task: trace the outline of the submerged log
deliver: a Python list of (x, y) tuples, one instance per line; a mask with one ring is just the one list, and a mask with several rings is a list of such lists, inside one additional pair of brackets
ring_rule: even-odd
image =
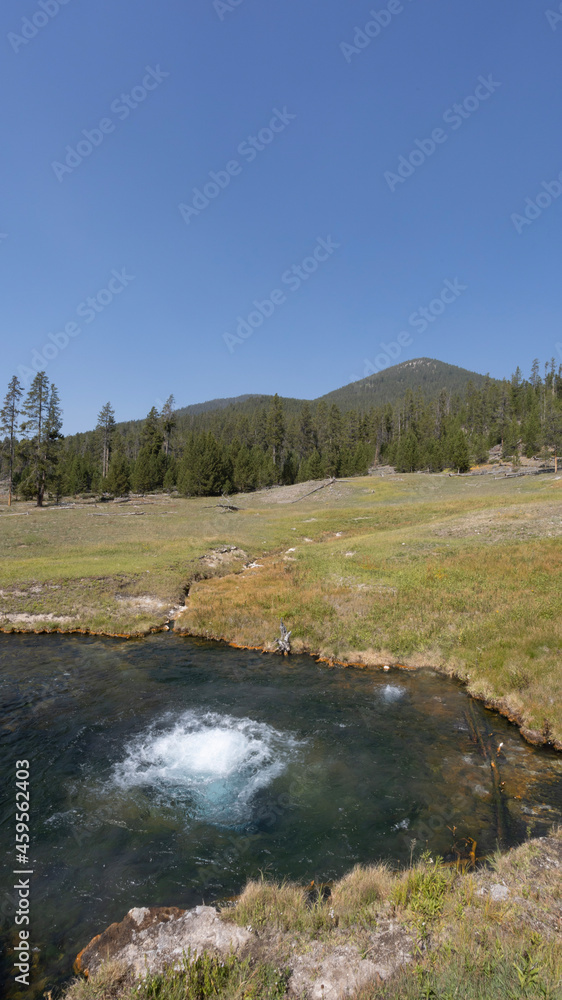
[(287, 630), (282, 620), (280, 621), (280, 638), (276, 639), (278, 651), (286, 655), (291, 653), (290, 638), (291, 632)]

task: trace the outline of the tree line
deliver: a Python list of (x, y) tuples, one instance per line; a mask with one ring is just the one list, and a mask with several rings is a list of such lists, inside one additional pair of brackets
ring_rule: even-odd
[(437, 399), (426, 400), (421, 390), (408, 389), (398, 403), (372, 407), (367, 413), (323, 402), (286, 406), (278, 394), (267, 401), (190, 414), (176, 412), (172, 395), (159, 411), (153, 406), (144, 420), (116, 424), (114, 409), (109, 401), (101, 408), (95, 430), (63, 437), (61, 408), (57, 390), (42, 371), (36, 375), (26, 395), (16, 376), (11, 379), (0, 415), (1, 475), (8, 484), (9, 498), (35, 499), (40, 507), (44, 500), (91, 493), (116, 495), (175, 489), (187, 496), (211, 496), (333, 476), (346, 477), (365, 474), (372, 465), (388, 464), (402, 472), (455, 470), (462, 472), (488, 459), (489, 449), (499, 444), (502, 458), (518, 463), (522, 455), (557, 461), (562, 447), (562, 367), (553, 360), (542, 369), (536, 360), (526, 380), (518, 368), (510, 380), (499, 381), (486, 377), (479, 388), (469, 381), (464, 392), (441, 391)]

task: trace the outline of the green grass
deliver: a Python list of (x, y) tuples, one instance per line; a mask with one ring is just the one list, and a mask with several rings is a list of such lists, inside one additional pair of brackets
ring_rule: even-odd
[(204, 953), (200, 956), (185, 956), (182, 967), (148, 975), (139, 983), (134, 982), (126, 970), (111, 964), (105, 966), (90, 979), (77, 979), (65, 993), (65, 1000), (210, 1000), (215, 997), (224, 1000), (281, 1000), (286, 994), (288, 976), (286, 971), (267, 963), (254, 961), (249, 957), (242, 959), (234, 955), (221, 958)]
[[(465, 680), (473, 694), (500, 708), (534, 733), (532, 738), (562, 741), (562, 679), (559, 668), (562, 645), (562, 554), (561, 481), (548, 476), (506, 480), (415, 475), (342, 481), (295, 503), (282, 502), (299, 496), (300, 487), (237, 497), (238, 513), (223, 513), (212, 499), (190, 500), (163, 496), (123, 505), (90, 503), (73, 508), (39, 510), (23, 503), (2, 509), (0, 628), (84, 629), (115, 634), (139, 634), (162, 625), (190, 590), (185, 610), (174, 612), (177, 629), (242, 645), (270, 648), (282, 616), (292, 631), (294, 648), (344, 662), (433, 666)], [(235, 545), (241, 550), (234, 559), (210, 567), (200, 557), (222, 545)], [(259, 568), (242, 570), (245, 561), (259, 561)]]
[[(542, 854), (560, 856), (554, 845), (560, 842), (560, 831), (543, 847), (532, 841), (494, 860), (492, 866), (474, 871), (449, 866), (427, 854), (406, 870), (393, 873), (386, 865), (357, 867), (332, 887), (329, 895), (289, 883), (276, 885), (265, 880), (249, 883), (233, 910), (224, 911), (224, 918), (274, 936), (281, 933), (299, 952), (311, 938), (329, 947), (350, 942), (368, 959), (372, 933), (390, 918), (406, 927), (415, 941), (412, 963), (403, 967), (387, 985), (372, 985), (354, 995), (354, 1000), (418, 1000), (426, 997), (435, 1000), (560, 1000), (562, 996), (562, 952), (559, 941), (559, 903), (562, 878), (559, 864), (543, 865)], [(503, 902), (492, 902), (486, 890), (498, 880), (509, 888), (509, 898)]]
[[(546, 842), (530, 841), (504, 855), (497, 855), (487, 867), (474, 870), (445, 864), (427, 853), (403, 871), (392, 872), (387, 865), (358, 866), (332, 886), (304, 886), (286, 882), (278, 885), (263, 878), (248, 884), (236, 903), (222, 910), (222, 919), (253, 929), (255, 936), (246, 955), (218, 958), (204, 954), (175, 971), (171, 969), (136, 982), (125, 969), (109, 962), (88, 980), (76, 979), (66, 990), (62, 1000), (254, 1000), (279, 1000), (288, 995), (290, 971), (296, 957), (320, 946), (323, 956), (342, 944), (358, 957), (370, 958), (375, 934), (400, 925), (412, 940), (412, 958), (385, 984), (372, 984), (351, 996), (353, 1000), (562, 1000), (562, 951), (559, 940), (559, 907), (562, 884), (562, 833), (556, 830)], [(489, 887), (498, 882), (507, 887), (509, 896), (499, 903), (490, 898)], [(392, 934), (384, 948), (387, 959), (392, 953)]]

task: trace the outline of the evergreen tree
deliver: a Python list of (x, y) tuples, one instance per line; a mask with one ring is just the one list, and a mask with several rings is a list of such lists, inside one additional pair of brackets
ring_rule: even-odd
[(47, 458), (48, 472), (52, 471), (58, 463), (60, 455), (60, 443), (62, 440), (62, 413), (58, 391), (55, 385), (51, 384), (50, 389), (46, 423), (45, 427), (46, 439), (46, 454)]
[(282, 476), (282, 482), (286, 485), (292, 485), (297, 479), (299, 463), (297, 454), (294, 450), (290, 450), (285, 457), (283, 465)]
[(76, 454), (67, 461), (64, 482), (64, 492), (70, 495), (75, 496), (81, 493), (86, 493), (90, 491), (92, 480), (91, 470), (88, 463), (84, 456)]
[(553, 450), (555, 471), (558, 472), (558, 460), (562, 450), (562, 407), (559, 405), (554, 397), (550, 396), (547, 402), (545, 414), (545, 441), (548, 447)]
[(419, 467), (420, 457), (420, 451), (417, 438), (412, 429), (406, 435), (402, 437), (399, 443), (396, 456), (396, 467), (399, 472), (413, 472)]
[(473, 436), (471, 443), (471, 450), (475, 463), (479, 465), (487, 462), (489, 457), (488, 452), (487, 441), (483, 434), (478, 433)]
[(246, 492), (255, 488), (256, 484), (256, 473), (255, 464), (252, 460), (250, 451), (245, 444), (238, 451), (234, 462), (233, 471), (233, 483), (236, 490), (242, 492)]
[(303, 406), (300, 412), (297, 448), (303, 459), (307, 459), (314, 449), (314, 430), (310, 405), (307, 401)]
[(340, 474), (340, 456), (342, 441), (342, 422), (341, 413), (336, 404), (331, 405), (328, 415), (327, 440), (325, 462), (326, 473), (330, 476), (336, 476)]
[(107, 475), (107, 489), (115, 496), (125, 496), (129, 493), (130, 487), (130, 478), (129, 465), (121, 441), (119, 441), (112, 454)]
[(27, 492), (29, 496), (32, 484), (37, 506), (43, 506), (48, 468), (47, 447), (47, 426), (49, 407), (49, 381), (44, 371), (40, 371), (34, 378), (21, 411), (25, 418), (21, 426), (22, 431), (30, 442), (32, 469), (28, 477)]
[(504, 432), (503, 441), (502, 457), (505, 459), (518, 458), (519, 452), (520, 424), (514, 417), (506, 427)]
[(283, 403), (276, 392), (272, 400), (267, 420), (267, 437), (268, 445), (271, 450), (271, 454), (274, 467), (277, 469), (281, 468), (283, 457), (283, 448), (285, 437), (285, 426), (283, 408)]
[(526, 416), (522, 424), (521, 432), (523, 443), (523, 449), (526, 456), (530, 458), (537, 454), (540, 450), (542, 442), (542, 432), (538, 406), (533, 395), (530, 401)]
[(460, 428), (454, 436), (451, 442), (449, 457), (451, 467), (457, 469), (458, 473), (468, 472), (470, 469), (470, 455), (468, 443), (466, 435)]
[(173, 408), (175, 400), (173, 395), (170, 395), (163, 406), (161, 413), (161, 421), (163, 430), (164, 442), (164, 452), (167, 457), (169, 453), (171, 436), (173, 431), (176, 426), (176, 421)]
[(315, 450), (306, 463), (306, 480), (317, 480), (325, 477), (325, 468), (320, 454), (318, 450)]
[(158, 412), (156, 408), (152, 407), (145, 420), (142, 429), (140, 439), (140, 449), (131, 474), (131, 482), (133, 490), (143, 494), (162, 486), (166, 470), (166, 457), (162, 451), (163, 435)]
[(111, 443), (113, 434), (115, 430), (115, 419), (114, 410), (108, 401), (98, 415), (98, 421), (96, 429), (100, 437), (102, 458), (101, 469), (101, 474), (103, 479), (107, 478), (111, 455)]
[(540, 369), (539, 360), (535, 358), (532, 364), (531, 374), (530, 378), (530, 382), (531, 386), (535, 389), (539, 387), (541, 383), (540, 373)]
[(177, 484), (178, 466), (177, 460), (173, 456), (168, 460), (168, 464), (163, 482), (163, 488), (169, 492), (175, 488)]
[(4, 433), (8, 438), (9, 454), (9, 479), (8, 506), (11, 506), (13, 481), (16, 436), (19, 413), (20, 413), (19, 405), (23, 390), (16, 376), (13, 376), (9, 383), (8, 390), (2, 409), (0, 411), (0, 431)]

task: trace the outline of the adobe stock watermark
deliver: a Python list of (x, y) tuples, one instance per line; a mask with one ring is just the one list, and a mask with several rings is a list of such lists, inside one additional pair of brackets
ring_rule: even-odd
[(362, 28), (356, 26), (354, 30), (353, 43), (341, 42), (339, 48), (347, 62), (351, 63), (353, 56), (358, 55), (368, 47), (374, 39), (378, 37), (390, 24), (393, 18), (404, 11), (404, 4), (399, 0), (391, 0), (380, 10), (372, 9), (369, 13), (370, 18)]
[[(453, 281), (446, 279), (438, 296), (430, 301), (429, 306), (419, 306), (408, 318), (407, 325), (422, 335), (446, 311), (447, 307), (453, 304), (468, 287), (456, 277)], [(363, 378), (376, 374), (395, 363), (401, 355), (404, 349), (412, 345), (413, 339), (412, 333), (408, 330), (402, 330), (391, 343), (380, 342), (382, 352), (375, 357), (374, 362), (367, 358), (364, 359), (364, 369), (363, 376), (355, 375), (350, 376), (350, 381), (358, 381)]]
[(223, 21), (228, 14), (234, 12), (245, 0), (213, 0), (213, 6), (220, 20)]
[[(253, 300), (252, 304), (255, 308), (245, 317), (238, 315), (236, 330), (234, 334), (228, 332), (223, 334), (223, 339), (230, 353), (234, 352), (236, 346), (243, 343), (263, 324), (264, 320), (271, 318), (275, 311), (287, 301), (288, 297), (287, 293), (280, 288), (275, 287), (264, 300)], [(340, 244), (334, 242), (330, 235), (325, 239), (318, 237), (314, 248), (310, 256), (305, 257), (299, 264), (294, 264), (288, 269), (284, 271), (280, 279), (280, 283), (285, 286), (293, 293), (299, 290), (304, 282), (308, 280), (318, 269), (320, 265), (328, 260), (335, 250), (339, 249)]]
[[(34, 350), (31, 357), (30, 366), (19, 365), (17, 372), (19, 377), (27, 386), (38, 372), (45, 370), (50, 363), (67, 347), (72, 340), (80, 335), (83, 328), (74, 320), (69, 320), (60, 331), (48, 334), (48, 339), (40, 350)], [(125, 267), (120, 270), (113, 269), (107, 285), (96, 293), (80, 303), (75, 310), (75, 315), (84, 321), (84, 325), (91, 325), (96, 319), (131, 282), (135, 280), (135, 276), (129, 275)]]
[[(402, 184), (433, 155), (439, 146), (447, 142), (450, 134), (441, 127), (435, 127), (428, 138), (414, 140), (414, 147), (407, 156), (400, 155), (396, 171), (386, 171), (383, 176), (393, 194), (398, 185)], [(458, 131), (464, 124), (495, 92), (502, 84), (494, 80), (492, 73), (486, 78), (482, 75), (478, 77), (478, 83), (473, 94), (469, 95), (460, 103), (455, 103), (443, 113), (442, 120), (449, 128), (452, 133)]]
[[(82, 129), (81, 137), (74, 147), (69, 144), (65, 148), (66, 155), (64, 162), (54, 161), (50, 164), (60, 184), (66, 175), (74, 172), (81, 163), (91, 155), (95, 148), (99, 147), (107, 136), (116, 130), (117, 125), (114, 119), (107, 116), (101, 119), (96, 127), (89, 129)], [(131, 92), (127, 94), (122, 94), (111, 102), (109, 109), (117, 118), (119, 122), (125, 121), (136, 108), (147, 99), (149, 93), (157, 89), (160, 85), (170, 74), (164, 71), (157, 64), (156, 68), (145, 66), (146, 73), (141, 83), (132, 88)]]
[(15, 32), (8, 32), (7, 39), (16, 55), (23, 46), (27, 46), (31, 40), (37, 36), (39, 32), (57, 16), (61, 7), (69, 3), (69, 0), (38, 0), (37, 8), (33, 14), (22, 18), (22, 22), (19, 34)]
[(552, 30), (552, 31), (556, 31), (559, 25), (562, 24), (562, 3), (559, 3), (558, 10), (546, 9), (545, 14), (546, 18)]
[(518, 234), (521, 235), (526, 226), (531, 226), (543, 213), (548, 208), (559, 198), (562, 193), (562, 170), (553, 181), (542, 181), (541, 185), (543, 190), (538, 192), (534, 199), (528, 197), (525, 199), (524, 214), (516, 213), (512, 213), (511, 220)]
[[(229, 186), (232, 178), (241, 175), (244, 166), (236, 159), (232, 159), (227, 162), (224, 169), (217, 171), (210, 171), (208, 175), (209, 179), (201, 188), (194, 188), (192, 192), (193, 197), (189, 204), (183, 203), (178, 204), (178, 209), (187, 226), (196, 217)], [(288, 112), (285, 105), (282, 111), (273, 108), (273, 115), (267, 126), (260, 129), (256, 135), (249, 135), (237, 146), (237, 154), (244, 159), (246, 163), (251, 163), (257, 158), (258, 154), (266, 149), (273, 141), (277, 135), (285, 130), (288, 124), (296, 118), (296, 114)]]

